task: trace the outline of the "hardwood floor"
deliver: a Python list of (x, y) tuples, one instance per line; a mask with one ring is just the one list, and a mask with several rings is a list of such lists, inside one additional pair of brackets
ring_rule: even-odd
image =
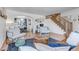
[(7, 51), (8, 46), (7, 41), (7, 40), (6, 38), (0, 50), (1, 51)]

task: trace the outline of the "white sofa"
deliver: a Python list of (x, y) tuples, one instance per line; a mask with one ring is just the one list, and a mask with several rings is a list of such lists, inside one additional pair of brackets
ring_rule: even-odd
[[(57, 47), (51, 47), (47, 45), (39, 43), (35, 43), (36, 48), (41, 51), (68, 51), (70, 48), (70, 46)], [(71, 32), (71, 33), (67, 39), (67, 41), (66, 41), (69, 45), (74, 46), (78, 46), (75, 48), (71, 50), (79, 50), (79, 33), (75, 32)]]
[(51, 47), (47, 45), (40, 43), (34, 43), (36, 47), (39, 51), (68, 51), (70, 48), (70, 46), (58, 47)]

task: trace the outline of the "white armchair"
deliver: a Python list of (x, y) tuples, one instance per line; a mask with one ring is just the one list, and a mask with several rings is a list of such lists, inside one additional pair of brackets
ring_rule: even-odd
[(21, 37), (25, 35), (27, 33), (20, 33), (20, 29), (16, 26), (14, 26), (10, 27), (11, 28), (7, 31), (7, 35), (9, 39), (9, 40), (14, 41), (16, 41), (16, 39)]
[(49, 33), (50, 32), (48, 28), (45, 26), (44, 27), (40, 27), (40, 33)]

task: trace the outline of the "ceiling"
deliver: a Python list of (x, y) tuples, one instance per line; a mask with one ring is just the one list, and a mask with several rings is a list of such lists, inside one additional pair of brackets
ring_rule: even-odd
[(7, 7), (7, 9), (9, 9), (22, 12), (29, 13), (37, 14), (42, 15), (47, 15), (59, 12), (63, 12), (73, 9), (78, 8), (76, 7)]

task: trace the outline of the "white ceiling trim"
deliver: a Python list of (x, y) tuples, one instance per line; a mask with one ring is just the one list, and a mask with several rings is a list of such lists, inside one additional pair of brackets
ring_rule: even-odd
[(35, 14), (42, 15), (47, 15), (59, 12), (63, 12), (71, 10), (71, 9), (75, 9), (77, 7), (10, 7), (6, 8), (9, 9), (22, 12)]

